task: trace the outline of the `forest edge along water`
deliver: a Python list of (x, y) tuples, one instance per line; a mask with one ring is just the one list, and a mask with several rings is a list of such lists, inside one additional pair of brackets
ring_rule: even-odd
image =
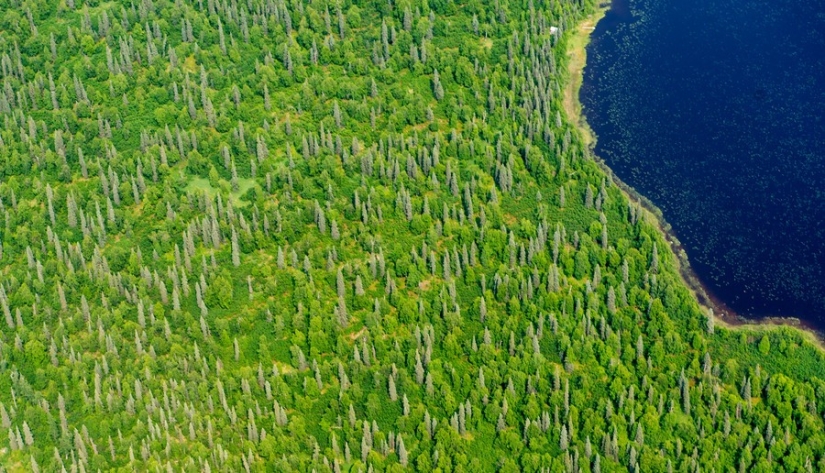
[(617, 9), (626, 10), (622, 0), (613, 0), (613, 3), (601, 3), (594, 13), (575, 26), (574, 32), (570, 35), (567, 46), (568, 66), (568, 81), (565, 87), (563, 101), (564, 109), (571, 121), (577, 125), (578, 131), (587, 147), (588, 153), (631, 202), (639, 205), (647, 219), (653, 222), (664, 236), (676, 258), (679, 273), (683, 281), (703, 308), (712, 311), (715, 320), (723, 326), (752, 329), (761, 329), (786, 326), (800, 329), (808, 339), (821, 349), (825, 350), (825, 332), (813, 325), (797, 317), (773, 317), (751, 318), (740, 315), (715, 296), (703, 283), (691, 267), (687, 254), (671, 226), (665, 219), (661, 210), (651, 201), (619, 178), (605, 162), (594, 152), (598, 137), (588, 124), (579, 95), (587, 62), (587, 50), (591, 37), (600, 21)]
[(822, 3), (719, 0), (686, 3), (675, 0), (617, 0), (592, 34), (579, 98), (590, 127), (598, 138), (594, 150), (620, 178), (660, 207), (690, 258), (691, 268), (709, 291), (735, 312), (751, 320), (774, 316), (795, 316), (819, 331), (825, 328), (825, 228), (825, 196), (820, 185), (825, 178), (825, 116), (820, 105), (825, 102), (825, 7)]
[(595, 143), (594, 135), (587, 123), (584, 116), (579, 94), (583, 81), (583, 74), (586, 63), (586, 49), (592, 33), (609, 8), (609, 4), (604, 4), (599, 6), (596, 12), (577, 25), (574, 32), (570, 37), (568, 45), (568, 74), (569, 80), (564, 90), (564, 98), (563, 102), (564, 108), (570, 120), (578, 126), (584, 142), (591, 150)]

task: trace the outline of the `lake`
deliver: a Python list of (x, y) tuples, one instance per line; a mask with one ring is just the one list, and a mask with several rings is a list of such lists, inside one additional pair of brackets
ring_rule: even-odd
[(817, 328), (825, 329), (825, 2), (790, 0), (710, 0), (695, 2), (672, 0), (617, 0), (592, 34), (580, 97), (588, 123), (598, 137), (596, 152), (619, 177), (660, 208), (687, 252), (693, 270), (710, 293), (738, 314), (750, 318), (794, 316)]

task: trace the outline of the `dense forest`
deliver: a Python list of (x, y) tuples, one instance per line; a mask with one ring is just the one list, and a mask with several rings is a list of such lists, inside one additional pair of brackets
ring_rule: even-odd
[(681, 281), (673, 252), (652, 218), (618, 189), (596, 162), (562, 109), (570, 33), (596, 7), (591, 0), (373, 0), (87, 0), (0, 0), (0, 420), (0, 462), (7, 471), (401, 471), (609, 472), (614, 471), (822, 471), (825, 467), (825, 358), (794, 330), (734, 330), (720, 327)]

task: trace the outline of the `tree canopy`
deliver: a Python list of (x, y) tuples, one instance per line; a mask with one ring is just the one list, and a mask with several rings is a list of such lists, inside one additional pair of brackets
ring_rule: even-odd
[(7, 436), (0, 460), (10, 471), (402, 471), (812, 471), (825, 469), (825, 362), (819, 350), (790, 328), (758, 332), (716, 327), (679, 277), (675, 257), (651, 217), (623, 194), (594, 160), (562, 108), (570, 30), (596, 8), (592, 1), (452, 1), (194, 0), (85, 1), (0, 0), (0, 216), (0, 432)]

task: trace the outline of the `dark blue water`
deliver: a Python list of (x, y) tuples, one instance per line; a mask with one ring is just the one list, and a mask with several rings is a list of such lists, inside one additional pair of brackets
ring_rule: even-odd
[(688, 253), (692, 268), (713, 295), (739, 314), (747, 317), (796, 316), (820, 328), (825, 327), (825, 2), (805, 0), (617, 0), (593, 33), (580, 96), (588, 122), (598, 136), (597, 152), (620, 178), (659, 206)]

